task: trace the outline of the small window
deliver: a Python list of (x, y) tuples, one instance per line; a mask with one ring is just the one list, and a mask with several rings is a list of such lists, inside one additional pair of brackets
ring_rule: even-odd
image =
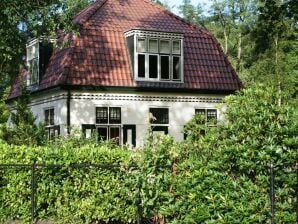
[(60, 126), (58, 125), (55, 125), (51, 126), (45, 127), (45, 133), (48, 140), (53, 140), (54, 138), (59, 136), (60, 134)]
[(158, 55), (149, 55), (149, 78), (156, 79), (158, 78)]
[(160, 62), (161, 68), (161, 79), (164, 80), (169, 80), (170, 78), (170, 73), (169, 64), (170, 66), (169, 56), (162, 56), (160, 57), (161, 63)]
[(173, 69), (172, 67), (173, 71), (172, 69), (173, 73), (173, 80), (179, 80), (182, 78), (180, 77), (181, 71), (181, 64), (180, 57), (175, 57), (174, 55), (173, 60)]
[(121, 108), (119, 107), (97, 107), (96, 110), (96, 123), (99, 124), (120, 124), (121, 122)]
[(108, 107), (97, 107), (96, 110), (96, 123), (99, 124), (107, 124), (108, 122)]
[(217, 110), (215, 109), (207, 109), (207, 123), (210, 124), (216, 124), (217, 120)]
[(215, 124), (216, 124), (217, 120), (217, 110), (215, 109), (196, 109), (195, 112), (195, 114), (198, 114), (204, 117), (205, 123), (206, 123), (211, 126)]
[(152, 53), (158, 53), (158, 40), (149, 39), (149, 52)]
[(150, 108), (149, 110), (150, 114), (149, 115), (150, 123), (155, 124), (168, 124), (169, 122), (169, 109), (167, 108)]
[(168, 40), (160, 40), (160, 53), (169, 54), (171, 53), (170, 41)]
[(139, 54), (138, 57), (138, 77), (141, 78), (145, 78), (146, 73), (145, 64), (145, 55), (141, 54)]
[(45, 122), (44, 120), (45, 126), (49, 126), (54, 125), (54, 109), (52, 108), (50, 109), (46, 109), (44, 112)]
[(137, 45), (137, 51), (143, 53), (147, 51), (146, 44), (146, 39), (140, 39), (139, 37)]
[(108, 127), (99, 127), (97, 128), (98, 136), (98, 140), (100, 141), (104, 141), (108, 140)]
[(118, 145), (120, 144), (120, 127), (118, 126), (110, 126), (109, 129), (109, 139), (111, 140)]
[(82, 128), (83, 136), (84, 138), (88, 139), (93, 137), (96, 129), (96, 126), (93, 124), (82, 124)]
[(109, 123), (112, 124), (120, 124), (121, 122), (121, 108), (119, 107), (110, 107), (109, 110)]
[(173, 54), (181, 54), (181, 46), (180, 41), (173, 41), (173, 49), (172, 50)]

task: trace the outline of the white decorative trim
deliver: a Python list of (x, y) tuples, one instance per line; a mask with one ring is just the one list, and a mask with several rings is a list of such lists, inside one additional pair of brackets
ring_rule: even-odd
[(172, 38), (179, 39), (183, 39), (183, 34), (181, 33), (164, 32), (162, 31), (151, 31), (147, 30), (133, 29), (134, 30), (130, 30), (124, 33), (126, 37), (130, 36), (135, 35), (139, 37), (145, 37), (162, 38), (167, 38), (171, 39)]
[(222, 103), (222, 98), (218, 97), (213, 97), (193, 96), (157, 96), (129, 95), (125, 95), (105, 94), (72, 94), (71, 99), (98, 100), (112, 100), (133, 101), (148, 101), (175, 102), (191, 102), (212, 103)]

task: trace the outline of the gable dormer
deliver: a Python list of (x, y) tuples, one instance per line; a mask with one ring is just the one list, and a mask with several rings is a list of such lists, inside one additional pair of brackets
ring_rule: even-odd
[(47, 68), (53, 49), (53, 44), (55, 40), (43, 37), (39, 37), (41, 38), (36, 38), (29, 41), (26, 45), (26, 63), (28, 67), (28, 71), (27, 84), (29, 86), (33, 86), (38, 85)]
[(151, 31), (135, 29), (127, 32), (125, 34), (133, 72), (133, 77), (135, 81), (177, 82), (182, 83), (184, 79), (183, 74), (183, 33), (173, 33), (157, 31)]

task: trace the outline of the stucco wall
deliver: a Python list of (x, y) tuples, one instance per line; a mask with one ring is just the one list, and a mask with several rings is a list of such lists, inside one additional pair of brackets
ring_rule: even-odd
[[(206, 95), (172, 94), (136, 93), (97, 93), (77, 92), (72, 94), (71, 105), (71, 125), (80, 128), (81, 124), (95, 124), (95, 108), (101, 106), (110, 106), (121, 107), (121, 114), (122, 124), (136, 124), (136, 142), (137, 146), (141, 146), (148, 135), (148, 130), (150, 126), (149, 121), (149, 108), (169, 108), (169, 135), (173, 136), (176, 140), (183, 140), (183, 132), (182, 134), (183, 127), (193, 116), (196, 108), (217, 108), (221, 101), (222, 96)], [(222, 119), (221, 111), (218, 111), (218, 119)]]
[[(195, 113), (195, 109), (204, 108), (217, 108), (221, 105), (222, 95), (183, 94), (155, 93), (147, 93), (95, 92), (71, 92), (70, 111), (71, 116), (70, 119), (71, 127), (75, 129), (81, 129), (81, 124), (95, 124), (96, 114), (95, 115), (96, 107), (105, 106), (121, 107), (121, 120), (122, 124), (136, 125), (136, 145), (140, 147), (148, 136), (148, 131), (150, 126), (149, 119), (149, 108), (169, 108), (169, 123), (168, 127), (169, 135), (173, 136), (176, 140), (183, 140), (184, 135), (182, 134), (183, 127), (192, 117)], [(55, 124), (60, 126), (61, 135), (66, 135), (67, 131), (66, 127), (67, 119), (67, 92), (55, 92), (57, 93), (45, 94), (41, 96), (34, 97), (30, 106), (35, 116), (37, 116), (37, 122), (44, 122), (44, 110), (50, 108), (55, 108)], [(220, 121), (222, 118), (222, 114), (219, 109), (217, 115)]]

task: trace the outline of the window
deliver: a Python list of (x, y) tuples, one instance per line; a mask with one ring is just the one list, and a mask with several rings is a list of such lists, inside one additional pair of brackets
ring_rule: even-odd
[(217, 122), (217, 110), (215, 109), (196, 109), (195, 112), (195, 114), (199, 114), (199, 115), (203, 116), (204, 120), (204, 124), (205, 123), (209, 126), (214, 126)]
[(149, 111), (149, 122), (152, 124), (151, 129), (153, 134), (168, 134), (169, 115), (169, 109), (167, 108), (150, 108)]
[(38, 40), (37, 40), (28, 45), (27, 48), (27, 63), (29, 72), (28, 81), (28, 85), (33, 85), (38, 83), (39, 75), (39, 44)]
[(111, 140), (115, 142), (116, 144), (120, 144), (121, 130), (121, 108), (119, 107), (96, 107), (96, 119), (98, 140)]
[(45, 129), (45, 133), (47, 137), (48, 140), (52, 140), (56, 137), (60, 135), (60, 127), (59, 125), (55, 125), (54, 117), (54, 108), (44, 109), (44, 117)]
[(50, 108), (52, 109), (46, 109), (44, 112), (45, 122), (44, 120), (45, 126), (55, 125), (54, 124), (54, 108)]
[[(175, 33), (169, 33), (137, 30), (133, 30), (126, 32), (127, 44), (128, 50), (133, 68), (134, 74), (135, 79), (141, 81), (152, 81), (175, 82), (183, 82), (183, 34)], [(132, 36), (135, 44), (132, 44)]]

